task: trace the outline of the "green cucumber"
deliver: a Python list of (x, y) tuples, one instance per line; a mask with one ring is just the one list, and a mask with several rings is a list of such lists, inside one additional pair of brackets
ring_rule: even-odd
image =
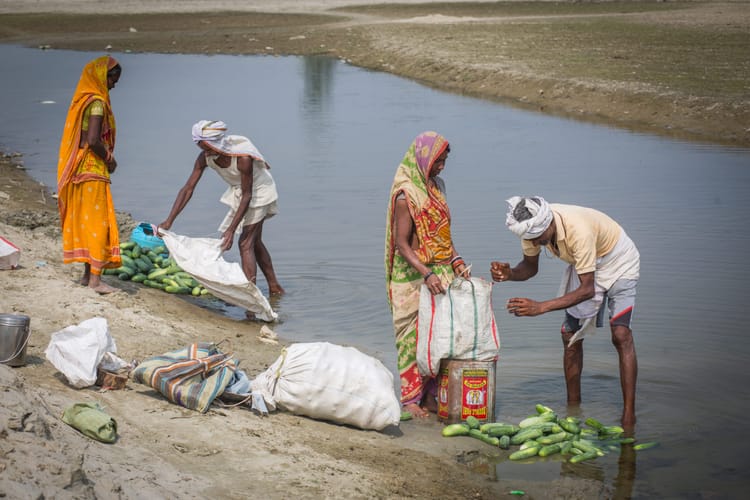
[(561, 445), (556, 443), (554, 444), (547, 445), (538, 450), (538, 456), (544, 457), (555, 454), (561, 452)]
[(594, 418), (590, 417), (585, 419), (585, 424), (599, 432), (605, 427), (603, 424)]
[(150, 287), (155, 288), (162, 290), (164, 290), (166, 286), (159, 282), (147, 279), (143, 281), (143, 284)]
[(479, 429), (480, 425), (480, 421), (474, 416), (473, 415), (469, 415), (465, 420), (470, 429)]
[(489, 436), (483, 433), (477, 428), (473, 428), (469, 430), (469, 436), (473, 437), (493, 446), (499, 447), (499, 438)]
[(469, 429), (468, 425), (461, 423), (451, 424), (447, 425), (442, 429), (441, 433), (443, 437), (465, 436), (469, 434)]
[(506, 435), (503, 435), (499, 437), (499, 442), (498, 446), (502, 449), (506, 449), (505, 450), (509, 449), (510, 445), (510, 436)]
[(146, 280), (147, 278), (147, 276), (145, 274), (141, 273), (137, 273), (131, 277), (131, 281), (140, 283)]
[(581, 430), (579, 424), (566, 418), (567, 419), (559, 419), (558, 424), (562, 429), (572, 434), (580, 434)]
[(547, 412), (536, 416), (531, 416), (520, 421), (518, 425), (522, 428), (530, 427), (548, 422), (556, 421), (557, 417), (554, 412)]
[(519, 445), (524, 442), (531, 439), (537, 439), (543, 435), (543, 430), (536, 428), (529, 429), (523, 429), (511, 437), (511, 444), (515, 445)]
[(509, 425), (497, 426), (489, 427), (485, 433), (491, 436), (495, 436), (497, 437), (506, 435), (511, 436), (519, 432), (520, 428), (518, 426), (507, 424)]
[(566, 432), (567, 431), (563, 431), (558, 433), (540, 437), (537, 440), (540, 444), (545, 445), (550, 445), (558, 443), (569, 439), (572, 435)]
[(541, 447), (537, 446), (535, 447), (530, 447), (523, 450), (519, 450), (511, 454), (509, 457), (510, 460), (520, 460), (533, 457), (537, 455)]
[(634, 450), (643, 450), (651, 448), (656, 446), (660, 443), (656, 442), (645, 442), (647, 443), (643, 443), (635, 444), (633, 447)]
[(541, 415), (542, 414), (549, 412), (553, 412), (554, 411), (550, 408), (544, 405), (538, 403), (535, 406), (537, 413)]
[(586, 460), (597, 458), (598, 454), (594, 451), (590, 451), (588, 452), (584, 452), (578, 455), (573, 456), (569, 459), (569, 463), (577, 463)]
[(190, 294), (191, 292), (191, 288), (176, 286), (169, 285), (164, 288), (165, 291), (169, 293), (180, 294)]

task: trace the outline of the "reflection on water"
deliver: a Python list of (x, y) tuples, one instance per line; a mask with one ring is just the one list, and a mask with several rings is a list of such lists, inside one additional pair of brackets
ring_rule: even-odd
[(335, 73), (336, 60), (328, 57), (318, 56), (311, 56), (303, 59), (304, 73), (304, 96), (303, 103), (306, 113), (313, 116), (330, 105), (330, 97), (333, 87), (333, 81)]
[[(689, 496), (739, 497), (750, 482), (750, 471), (725, 465), (745, 462), (746, 453), (732, 429), (740, 429), (750, 411), (750, 389), (746, 367), (750, 354), (744, 314), (750, 271), (744, 250), (750, 241), (746, 223), (750, 214), (750, 151), (671, 141), (525, 112), (428, 89), (409, 81), (356, 68), (325, 58), (297, 58), (118, 54), (124, 73), (111, 98), (118, 125), (118, 171), (112, 181), (116, 207), (131, 212), (136, 219), (159, 222), (165, 218), (180, 186), (186, 181), (198, 151), (190, 139), (190, 126), (199, 119), (221, 119), (229, 124), (231, 132), (249, 136), (268, 159), (280, 193), (280, 213), (264, 226), (264, 237), (287, 295), (273, 303), (282, 320), (273, 329), (289, 341), (323, 340), (358, 347), (382, 360), (395, 373), (395, 349), (383, 275), (385, 209), (394, 171), (411, 140), (422, 130), (438, 130), (451, 141), (451, 157), (444, 172), (457, 248), (473, 265), (473, 274), (488, 278), (490, 260), (517, 261), (521, 257), (519, 241), (504, 227), (504, 200), (515, 194), (541, 194), (549, 200), (599, 208), (620, 222), (641, 251), (642, 268), (633, 327), (638, 354), (637, 437), (642, 441), (658, 440), (662, 446), (633, 454), (625, 450), (576, 466), (552, 460), (537, 464), (497, 463), (492, 475), (543, 480), (563, 476), (590, 477), (627, 496), (679, 498)], [(0, 104), (7, 119), (0, 123), (0, 148), (21, 151), (30, 174), (47, 185), (55, 185), (57, 149), (67, 106), (83, 65), (97, 54), (62, 51), (43, 51), (0, 46)], [(527, 416), (538, 402), (566, 412), (561, 366), (560, 313), (522, 319), (507, 315), (501, 308), (511, 295), (545, 299), (555, 295), (563, 266), (559, 261), (542, 256), (539, 275), (529, 282), (495, 284), (493, 296), (502, 345), (496, 385), (496, 419), (515, 422)], [(618, 422), (621, 403), (617, 359), (606, 329), (586, 341), (580, 415), (595, 417), (609, 425)], [(225, 185), (208, 171), (172, 230), (192, 236), (215, 236), (226, 209), (218, 202)], [(231, 307), (215, 303), (216, 310), (233, 317), (242, 317)], [(226, 259), (238, 260), (235, 248)]]

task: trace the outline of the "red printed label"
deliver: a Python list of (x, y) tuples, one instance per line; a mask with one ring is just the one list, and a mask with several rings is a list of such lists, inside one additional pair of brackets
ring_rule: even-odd
[(462, 374), (462, 395), (461, 418), (463, 421), (469, 416), (473, 416), (480, 420), (486, 420), (488, 416), (487, 402), (489, 381), (488, 374), (488, 370), (476, 369), (465, 369)]
[(449, 378), (448, 371), (444, 370), (439, 377), (438, 390), (438, 409), (437, 413), (439, 418), (446, 419), (449, 417), (449, 409), (448, 392)]

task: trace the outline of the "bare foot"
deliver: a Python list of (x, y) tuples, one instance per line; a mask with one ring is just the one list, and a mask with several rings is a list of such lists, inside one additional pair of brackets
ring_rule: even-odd
[(79, 283), (83, 286), (88, 286), (89, 284), (89, 278), (88, 276), (84, 276), (80, 279)]
[(269, 291), (270, 295), (281, 295), (285, 294), (285, 290), (279, 285), (278, 285), (274, 287), (269, 287)]
[(98, 293), (102, 295), (113, 293), (119, 291), (119, 289), (111, 286), (103, 282), (101, 282), (96, 286), (91, 286), (92, 289)]
[(246, 319), (252, 321), (256, 320), (256, 314), (250, 311), (246, 311), (245, 314)]
[(421, 407), (415, 403), (411, 403), (403, 406), (403, 411), (406, 411), (412, 414), (412, 416), (416, 418), (423, 419), (429, 417), (429, 412)]

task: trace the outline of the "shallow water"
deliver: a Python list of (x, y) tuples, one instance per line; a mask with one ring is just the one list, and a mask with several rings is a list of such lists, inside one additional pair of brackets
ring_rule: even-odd
[[(289, 341), (324, 341), (357, 346), (380, 359), (395, 373), (395, 350), (383, 279), (383, 248), (385, 209), (394, 170), (415, 134), (434, 128), (450, 139), (452, 151), (445, 172), (456, 246), (473, 267), (473, 274), (489, 278), (489, 261), (520, 259), (520, 243), (504, 226), (505, 199), (514, 194), (540, 194), (553, 201), (596, 207), (618, 220), (638, 246), (642, 260), (634, 327), (639, 365), (637, 438), (641, 441), (659, 440), (661, 447), (637, 453), (612, 453), (589, 464), (570, 465), (553, 459), (533, 465), (504, 462), (495, 465), (491, 477), (545, 480), (566, 476), (594, 478), (617, 491), (616, 497), (739, 498), (750, 481), (740, 430), (750, 410), (746, 364), (750, 357), (743, 316), (749, 273), (744, 250), (749, 242), (750, 150), (674, 141), (537, 114), (432, 90), (410, 81), (355, 68), (334, 60), (317, 58), (116, 54), (125, 71), (111, 98), (119, 126), (116, 156), (120, 166), (112, 182), (115, 205), (140, 220), (163, 221), (198, 152), (190, 138), (190, 126), (199, 119), (223, 119), (234, 133), (250, 136), (269, 161), (280, 192), (280, 214), (264, 225), (264, 237), (287, 295), (273, 302), (282, 319), (273, 329)], [(0, 47), (0, 101), (5, 119), (0, 124), (0, 149), (23, 151), (25, 164), (33, 177), (53, 187), (59, 138), (70, 97), (84, 63), (99, 54)], [(518, 319), (503, 312), (502, 306), (511, 295), (546, 299), (555, 295), (563, 265), (543, 256), (540, 274), (530, 282), (496, 284), (493, 295), (502, 344), (496, 388), (496, 419), (520, 421), (540, 402), (566, 413), (559, 335), (560, 314)], [(604, 329), (586, 342), (582, 414), (616, 425), (621, 404), (616, 354)], [(225, 211), (218, 200), (225, 186), (209, 171), (173, 230), (194, 236), (214, 236)], [(238, 308), (226, 307), (223, 313), (240, 319)]]

